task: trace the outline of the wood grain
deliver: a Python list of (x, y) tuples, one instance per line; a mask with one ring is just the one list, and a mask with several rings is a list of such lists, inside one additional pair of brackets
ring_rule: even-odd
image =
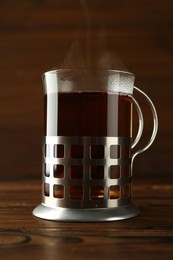
[(172, 215), (173, 213), (172, 178), (164, 181), (159, 180), (155, 181), (155, 178), (151, 178), (149, 183), (147, 179), (141, 179), (133, 184), (133, 201), (140, 209), (140, 215), (134, 218), (128, 220), (105, 223), (68, 223), (47, 221), (36, 218), (32, 215), (32, 210), (40, 201), (40, 181), (29, 181), (5, 182), (0, 184), (0, 255), (1, 259), (28, 259), (37, 257), (44, 259), (69, 259), (69, 257), (75, 257), (75, 259), (105, 259), (117, 257), (123, 259), (163, 259), (163, 254), (165, 259), (172, 259), (173, 247), (173, 232)]

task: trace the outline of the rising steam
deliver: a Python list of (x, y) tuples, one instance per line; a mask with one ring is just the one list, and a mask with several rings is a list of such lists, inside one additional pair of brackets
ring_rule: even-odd
[(67, 53), (61, 68), (66, 69), (75, 69), (88, 68), (105, 69), (109, 69), (122, 70), (127, 71), (127, 69), (117, 54), (114, 50), (107, 47), (106, 40), (106, 30), (104, 25), (100, 25), (101, 28), (97, 34), (95, 32), (95, 37), (97, 36), (97, 41), (93, 42), (97, 45), (93, 47), (91, 44), (92, 41), (91, 36), (92, 25), (91, 21), (90, 12), (89, 8), (85, 0), (79, 0), (84, 13), (86, 24), (86, 35), (85, 46), (80, 41), (80, 36), (79, 38), (80, 29), (76, 34), (75, 32), (74, 41)]

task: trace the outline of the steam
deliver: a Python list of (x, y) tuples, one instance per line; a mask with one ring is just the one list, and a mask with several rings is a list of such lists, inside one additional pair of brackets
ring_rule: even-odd
[(127, 68), (126, 68), (121, 60), (114, 50), (109, 49), (103, 52), (101, 52), (101, 55), (99, 59), (98, 58), (98, 63), (97, 68), (102, 69), (113, 69), (127, 71)]
[(68, 52), (62, 65), (61, 68), (66, 69), (80, 69), (85, 68), (87, 67), (87, 63), (82, 46), (81, 45), (78, 41), (75, 41), (72, 45)]
[(79, 0), (81, 6), (84, 12), (86, 23), (86, 37), (85, 44), (81, 44), (79, 35), (80, 31), (79, 29), (74, 35), (73, 43), (67, 53), (61, 68), (68, 69), (81, 69), (85, 68), (108, 69), (112, 69), (119, 70), (128, 71), (119, 57), (115, 50), (111, 49), (107, 47), (106, 36), (106, 30), (104, 25), (101, 25), (99, 32), (95, 33), (95, 38), (96, 36), (97, 41), (93, 42), (96, 43), (95, 50), (91, 44), (91, 22), (90, 11), (88, 6), (85, 0)]

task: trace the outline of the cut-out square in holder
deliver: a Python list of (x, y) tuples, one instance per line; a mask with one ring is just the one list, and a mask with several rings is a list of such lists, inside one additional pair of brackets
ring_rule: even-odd
[(123, 178), (128, 179), (130, 176), (131, 178), (131, 165), (129, 164), (125, 165), (124, 164), (121, 168), (122, 176)]
[(59, 164), (55, 164), (53, 168), (53, 172), (54, 178), (64, 178), (64, 165)]
[(70, 178), (73, 179), (83, 179), (83, 165), (71, 165), (70, 168)]
[(50, 145), (49, 144), (45, 144), (44, 147), (44, 156), (46, 157), (50, 157)]
[(110, 148), (110, 158), (112, 159), (116, 159), (120, 158), (120, 146), (118, 145), (111, 145)]
[(49, 177), (50, 175), (50, 164), (46, 163), (44, 164), (43, 165), (43, 169), (44, 175), (45, 177)]
[(90, 199), (93, 200), (100, 200), (104, 199), (104, 187), (102, 186), (91, 186), (90, 189)]
[(110, 185), (109, 192), (109, 198), (112, 199), (119, 199), (120, 197), (120, 186), (118, 185), (112, 185), (111, 187)]
[(74, 158), (79, 159), (83, 158), (84, 154), (84, 146), (82, 145), (71, 145), (71, 158)]
[(54, 185), (53, 188), (53, 195), (55, 198), (59, 198), (60, 199), (64, 198), (64, 186), (62, 185)]
[(109, 169), (110, 177), (110, 179), (119, 179), (120, 177), (120, 166), (118, 165), (111, 165)]
[(70, 199), (75, 200), (83, 200), (83, 186), (79, 185), (70, 185)]
[(64, 145), (62, 144), (57, 144), (55, 145), (54, 146), (54, 157), (57, 158), (64, 158)]
[(46, 196), (50, 196), (50, 190), (49, 186), (51, 186), (47, 183), (44, 183), (44, 195)]
[(103, 159), (104, 157), (104, 145), (92, 145), (91, 148), (91, 158), (94, 159)]
[(104, 179), (104, 166), (100, 165), (94, 165), (92, 166), (91, 166), (90, 170), (91, 172), (90, 171), (91, 175), (91, 179)]

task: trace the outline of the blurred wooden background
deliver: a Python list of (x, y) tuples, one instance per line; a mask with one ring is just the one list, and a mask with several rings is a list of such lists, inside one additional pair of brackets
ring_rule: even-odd
[[(75, 41), (79, 42), (85, 54), (88, 47), (90, 60), (96, 56), (104, 50), (114, 50), (118, 59), (115, 68), (123, 67), (121, 60), (126, 68), (136, 75), (136, 85), (146, 92), (154, 102), (159, 115), (159, 133), (152, 147), (142, 155), (136, 159), (134, 171), (136, 178), (140, 176), (153, 177), (171, 175), (173, 168), (173, 158), (172, 154), (173, 140), (173, 121), (172, 117), (173, 107), (173, 0), (140, 0), (88, 0), (84, 1), (74, 0), (0, 0), (0, 7), (0, 137), (0, 180), (14, 180), (32, 178), (41, 178), (41, 161), (43, 118), (43, 100), (41, 74), (45, 71), (62, 66), (69, 50)], [(151, 120), (148, 116), (149, 111), (147, 106), (143, 104), (146, 122), (144, 141), (146, 141), (151, 131)]]

